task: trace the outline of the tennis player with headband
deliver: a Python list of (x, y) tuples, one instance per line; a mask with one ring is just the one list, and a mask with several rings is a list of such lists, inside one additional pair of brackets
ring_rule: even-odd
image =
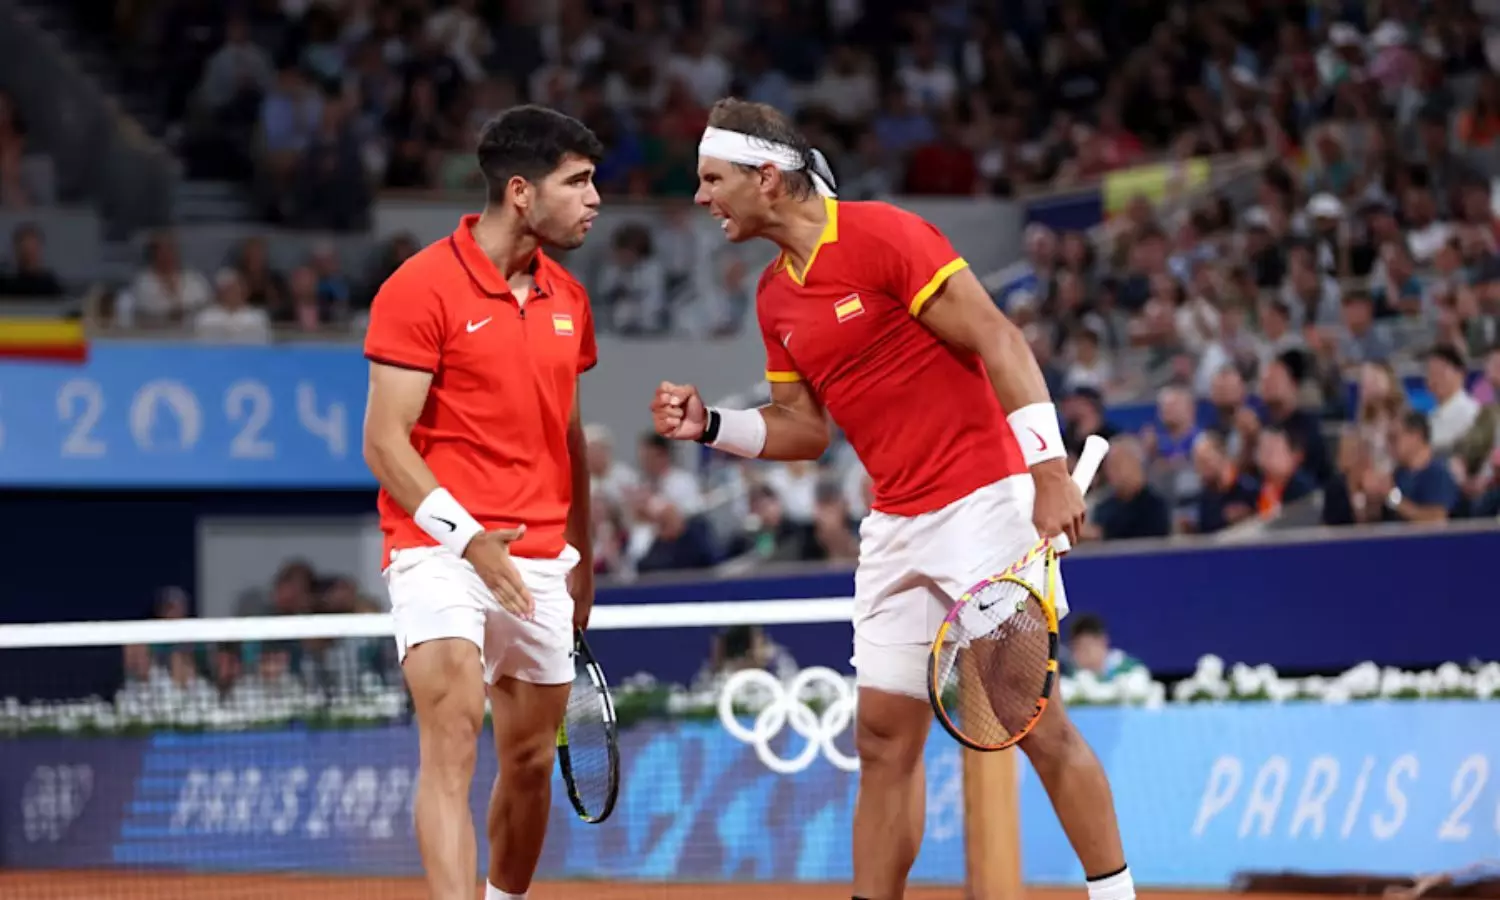
[[(774, 108), (728, 98), (715, 105), (699, 148), (697, 204), (708, 208), (734, 243), (764, 237), (782, 250), (757, 283), (757, 313), (768, 360), (771, 403), (754, 410), (709, 409), (692, 386), (663, 382), (652, 402), (655, 428), (665, 437), (697, 441), (745, 458), (816, 461), (829, 446), (828, 415), (840, 426), (874, 481), (875, 501), (860, 530), (861, 548), (855, 588), (854, 657), (859, 693), (856, 741), (862, 769), (854, 820), (854, 896), (860, 900), (900, 899), (922, 838), (923, 754), (933, 714), (927, 698), (927, 651), (949, 603), (971, 584), (1010, 565), (1043, 535), (1076, 537), (1086, 507), (1068, 472), (1058, 418), (1040, 369), (1019, 329), (1000, 312), (946, 237), (920, 217), (882, 202), (838, 202), (828, 165)], [(1055, 697), (1047, 714), (1021, 744), (1040, 777), (1088, 877), (1090, 900), (1132, 900), (1135, 891), (1123, 854), (1110, 788), (1102, 767)]]

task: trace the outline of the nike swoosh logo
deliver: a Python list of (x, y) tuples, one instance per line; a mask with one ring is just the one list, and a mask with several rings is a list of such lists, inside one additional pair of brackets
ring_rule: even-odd
[(467, 323), (466, 329), (468, 333), (473, 333), (486, 325), (492, 321), (492, 317), (488, 317), (476, 323), (472, 320)]
[(1038, 452), (1044, 452), (1049, 448), (1046, 440), (1036, 429), (1028, 427), (1028, 431), (1036, 438), (1038, 444), (1037, 449)]
[(781, 342), (784, 348), (788, 348), (792, 334), (791, 330), (781, 337)]
[(447, 526), (450, 531), (456, 531), (456, 523), (450, 521), (443, 518), (434, 516), (434, 520)]

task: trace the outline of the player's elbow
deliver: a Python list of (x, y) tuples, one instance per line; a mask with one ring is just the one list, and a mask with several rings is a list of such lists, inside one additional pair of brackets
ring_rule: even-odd
[(827, 451), (831, 443), (831, 433), (827, 422), (823, 420), (814, 421), (809, 420), (804, 422), (804, 428), (799, 430), (798, 441), (798, 451), (795, 458), (800, 460), (815, 461), (821, 458)]
[(370, 417), (365, 423), (362, 445), (363, 457), (367, 466), (378, 481), (385, 482), (386, 474), (390, 471), (393, 454), (401, 444), (410, 445), (410, 436), (375, 417)]

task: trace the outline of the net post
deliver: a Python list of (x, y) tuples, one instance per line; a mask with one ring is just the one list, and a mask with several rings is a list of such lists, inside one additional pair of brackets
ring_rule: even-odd
[[(1023, 900), (1022, 864), (1020, 847), (1018, 750), (1014, 748), (996, 752), (981, 753), (966, 748), (961, 750), (963, 778), (967, 899), (972, 900)], [(990, 707), (980, 678), (971, 661), (973, 656), (966, 652), (959, 656), (959, 691), (964, 694), (961, 706), (971, 714), (979, 710), (988, 711)]]

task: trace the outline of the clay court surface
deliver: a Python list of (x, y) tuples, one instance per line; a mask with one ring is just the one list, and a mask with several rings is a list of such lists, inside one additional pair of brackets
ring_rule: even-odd
[[(302, 876), (160, 875), (60, 872), (0, 873), (0, 898), (7, 900), (277, 900), (427, 900), (420, 882), (404, 879), (319, 878)], [(694, 897), (715, 900), (848, 900), (847, 885), (790, 885), (713, 883), (692, 885), (636, 883), (571, 882), (567, 883), (537, 883), (530, 892), (531, 900), (689, 900)], [(1228, 892), (1148, 891), (1141, 892), (1139, 900), (1225, 900)], [(966, 900), (963, 890), (954, 888), (915, 888), (907, 892), (907, 900)], [(1079, 900), (1085, 895), (1081, 888), (1034, 888), (1027, 891), (1027, 900)], [(1256, 895), (1257, 900), (1330, 900), (1326, 895), (1316, 898), (1279, 895)]]

